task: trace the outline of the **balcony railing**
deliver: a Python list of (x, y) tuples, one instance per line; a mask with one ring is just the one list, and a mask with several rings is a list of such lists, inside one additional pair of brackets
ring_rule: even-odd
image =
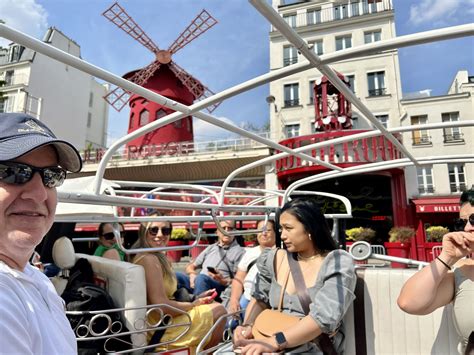
[[(236, 139), (231, 139), (201, 142), (173, 142), (140, 146), (131, 146), (123, 148), (113, 156), (112, 161), (117, 162), (125, 161), (166, 157), (187, 156), (194, 156), (219, 152), (233, 151), (234, 152), (263, 148), (267, 146), (248, 138), (238, 138)], [(106, 150), (99, 148), (80, 151), (84, 163), (94, 164), (100, 162)], [(266, 139), (270, 139), (270, 132), (257, 133)]]
[[(348, 142), (338, 143), (323, 147), (313, 149), (306, 152), (308, 155), (319, 158), (324, 161), (334, 164), (346, 164), (353, 165), (398, 159), (403, 156), (394, 145), (383, 136), (357, 139)], [(302, 136), (284, 140), (279, 143), (285, 146), (294, 149), (316, 143), (323, 142), (336, 138), (351, 135), (358, 133), (366, 132), (366, 130), (345, 130), (341, 131), (322, 132), (311, 135)], [(321, 169), (320, 165), (315, 165), (311, 162), (303, 161), (299, 158), (294, 156), (289, 156), (276, 161), (276, 168), (277, 174), (285, 174), (290, 171), (296, 169)], [(401, 134), (395, 134), (396, 138), (401, 140)]]
[(435, 191), (434, 187), (432, 186), (419, 186), (418, 188), (419, 194), (423, 194), (434, 193)]
[(2, 79), (3, 78), (0, 78), (4, 83), (3, 88), (6, 88), (11, 86), (20, 85), (27, 85), (28, 83), (28, 75), (26, 74), (15, 74), (11, 76), (6, 76)]
[(433, 142), (431, 142), (431, 137), (426, 135), (427, 136), (423, 135), (425, 136), (413, 137), (412, 136), (412, 141), (413, 141), (412, 145), (429, 145)]
[(299, 99), (293, 99), (291, 100), (284, 100), (284, 107), (291, 107), (298, 106), (299, 104)]
[(461, 132), (453, 132), (451, 133), (446, 133), (442, 136), (444, 136), (444, 143), (459, 142), (464, 142), (463, 135)]
[(369, 93), (369, 97), (377, 96), (381, 96), (386, 95), (387, 90), (385, 89), (387, 88), (380, 88), (378, 89), (373, 89), (368, 91)]
[(298, 62), (298, 58), (296, 57), (292, 57), (290, 58), (284, 58), (283, 62), (284, 66), (286, 66), (297, 63)]
[(391, 0), (383, 0), (372, 3), (368, 3), (367, 1), (352, 1), (349, 5), (347, 1), (340, 3), (335, 3), (332, 8), (321, 9), (313, 8), (307, 9), (306, 13), (295, 14), (296, 18), (295, 25), (291, 27), (302, 27), (315, 25), (335, 21), (339, 21), (360, 16), (388, 11), (392, 10)]

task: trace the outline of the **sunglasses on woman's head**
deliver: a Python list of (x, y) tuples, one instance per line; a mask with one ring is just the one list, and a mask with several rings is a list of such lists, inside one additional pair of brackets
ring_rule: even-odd
[(48, 188), (54, 188), (62, 185), (66, 177), (66, 171), (59, 167), (52, 167), (38, 168), (27, 164), (8, 161), (0, 162), (0, 181), (8, 184), (17, 185), (21, 185), (30, 181), (37, 171), (40, 175), (44, 186)]
[(468, 220), (472, 227), (473, 225), (474, 227), (474, 213), (473, 213), (466, 219), (459, 218), (455, 220), (454, 226), (456, 231), (462, 231), (465, 229), (465, 225), (466, 227)]
[(148, 233), (149, 233), (154, 236), (156, 236), (159, 232), (161, 229), (161, 233), (164, 235), (170, 235), (172, 230), (172, 228), (170, 227), (152, 227), (148, 229)]
[[(112, 232), (108, 232), (110, 233), (105, 233), (101, 236), (106, 240), (111, 240), (115, 239), (115, 234)], [(120, 234), (121, 237), (123, 238), (125, 234), (125, 232), (123, 231), (121, 231)]]

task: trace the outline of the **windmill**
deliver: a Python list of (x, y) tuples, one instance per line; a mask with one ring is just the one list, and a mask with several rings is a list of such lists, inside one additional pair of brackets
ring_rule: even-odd
[[(156, 58), (144, 68), (124, 74), (124, 78), (164, 96), (187, 105), (191, 105), (196, 100), (208, 97), (215, 94), (173, 61), (172, 56), (177, 52), (216, 24), (217, 22), (206, 10), (202, 10), (192, 21), (189, 25), (166, 50), (160, 49), (123, 8), (116, 2), (101, 14), (153, 53)], [(148, 123), (167, 115), (174, 111), (117, 87), (107, 94), (104, 98), (113, 108), (120, 112), (128, 102), (131, 109), (129, 119), (129, 133)], [(128, 143), (127, 146), (142, 146), (165, 144), (172, 142), (193, 141), (192, 117), (186, 117), (181, 120), (151, 132)], [(212, 112), (218, 104), (207, 107), (208, 111)]]

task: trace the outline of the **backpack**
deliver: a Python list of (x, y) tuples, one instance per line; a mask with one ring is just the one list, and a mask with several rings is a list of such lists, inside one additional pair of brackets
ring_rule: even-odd
[[(108, 335), (114, 332), (126, 332), (129, 330), (125, 327), (122, 317), (122, 312), (104, 313), (110, 317), (110, 323), (107, 317), (101, 316), (95, 318), (93, 325), (89, 326), (94, 315), (86, 313), (89, 311), (94, 311), (112, 309), (117, 308), (113, 300), (106, 290), (92, 283), (93, 275), (92, 268), (87, 259), (81, 258), (71, 270), (70, 277), (67, 285), (61, 297), (65, 300), (67, 311), (78, 311), (87, 312), (79, 315), (68, 314), (68, 319), (75, 333), (76, 337), (90, 337), (94, 335), (91, 332), (102, 335)], [(78, 341), (78, 354), (83, 355), (105, 353), (104, 345), (107, 340), (107, 350), (114, 351), (128, 350), (132, 347), (124, 342), (131, 343), (130, 335), (116, 337), (121, 340), (111, 339), (102, 339), (83, 341)], [(108, 326), (112, 328), (107, 331)]]

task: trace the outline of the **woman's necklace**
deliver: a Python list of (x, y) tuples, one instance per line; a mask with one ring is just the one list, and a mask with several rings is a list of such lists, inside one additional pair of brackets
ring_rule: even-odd
[(304, 257), (299, 254), (297, 254), (297, 259), (300, 261), (306, 261), (313, 260), (319, 257), (320, 255), (321, 254), (316, 254), (308, 257)]

